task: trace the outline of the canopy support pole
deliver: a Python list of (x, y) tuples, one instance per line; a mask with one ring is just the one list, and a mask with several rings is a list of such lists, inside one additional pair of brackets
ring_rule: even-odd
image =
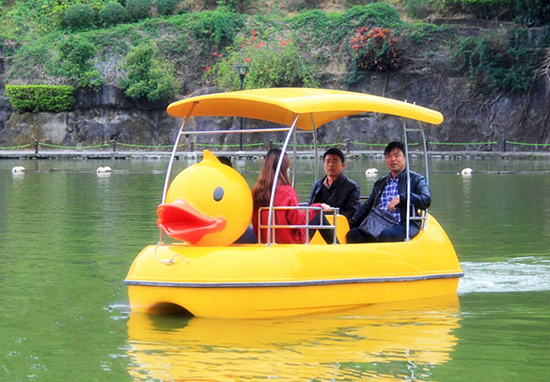
[(273, 211), (275, 194), (280, 173), (284, 157), (290, 138), (295, 130), (298, 120), (300, 116), (297, 115), (290, 129), (284, 142), (278, 162), (274, 177), (272, 188), (268, 216), (267, 239), (266, 245), (268, 246), (272, 245), (272, 239), (271, 235), (272, 231), (272, 227)]
[(296, 167), (297, 165), (297, 129), (293, 129), (292, 136), (293, 134), (293, 151), (292, 172), (292, 187), (295, 188)]
[(410, 168), (408, 145), (408, 138), (407, 133), (406, 122), (403, 118), (403, 124), (404, 142), (406, 162), (406, 183), (407, 181), (406, 194), (407, 203), (406, 210), (406, 236), (405, 240), (406, 242), (410, 241), (410, 207), (411, 203), (410, 198), (410, 173), (409, 166)]
[[(423, 144), (424, 155), (425, 163), (425, 173), (426, 181), (429, 188), (430, 184), (429, 169), (429, 164), (428, 149), (426, 136), (423, 123), (419, 120), (419, 129), (421, 133)], [(427, 220), (428, 213), (428, 209), (426, 209), (425, 212), (425, 218), (422, 222), (422, 228), (424, 231), (427, 227), (428, 219)]]
[[(170, 180), (173, 163), (181, 137), (184, 129), (198, 102), (195, 102), (190, 109), (183, 123), (180, 128), (173, 147), (168, 166), (166, 174), (161, 202), (161, 205), (165, 203), (168, 187)], [(163, 231), (159, 227), (159, 240), (158, 244), (163, 244)]]
[(311, 118), (311, 122), (313, 131), (314, 152), (314, 165), (315, 177), (315, 181), (317, 181), (319, 177), (318, 154), (317, 137), (317, 130), (315, 127), (314, 117), (313, 113), (310, 114)]

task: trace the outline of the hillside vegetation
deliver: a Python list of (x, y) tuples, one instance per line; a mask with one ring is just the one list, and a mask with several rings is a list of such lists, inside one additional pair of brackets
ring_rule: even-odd
[(186, 95), (200, 87), (213, 86), (228, 89), (239, 89), (241, 84), (237, 66), (246, 66), (247, 74), (243, 78), (243, 88), (285, 86), (318, 86), (324, 83), (340, 84), (340, 89), (352, 86), (368, 71), (442, 71), (451, 76), (469, 76), (473, 87), (480, 92), (525, 92), (536, 76), (549, 75), (550, 59), (550, 5), (544, 0), (428, 0), (391, 1), (345, 0), (322, 1), (308, 0), (127, 0), (123, 1), (91, 0), (0, 0), (0, 41), (5, 63), (5, 83), (13, 86), (10, 94), (14, 97), (28, 92), (16, 90), (19, 85), (69, 85), (96, 90), (103, 84), (114, 84), (124, 88), (127, 97), (165, 103), (178, 95)]

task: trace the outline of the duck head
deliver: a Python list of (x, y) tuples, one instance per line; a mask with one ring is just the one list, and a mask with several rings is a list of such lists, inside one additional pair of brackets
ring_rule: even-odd
[(249, 225), (252, 213), (252, 198), (250, 189), (244, 178), (234, 169), (221, 163), (210, 151), (204, 150), (204, 156), (202, 161), (183, 170), (172, 182), (168, 190), (165, 203), (158, 206), (157, 210), (158, 218), (157, 225), (173, 238), (184, 241), (192, 245), (207, 246), (224, 246), (232, 243), (241, 236)]

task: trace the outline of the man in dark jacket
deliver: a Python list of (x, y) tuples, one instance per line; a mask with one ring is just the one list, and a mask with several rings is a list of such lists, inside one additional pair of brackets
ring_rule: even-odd
[(352, 180), (348, 179), (342, 172), (345, 167), (345, 157), (342, 151), (336, 148), (330, 148), (323, 155), (324, 168), (326, 176), (320, 179), (313, 184), (310, 196), (308, 202), (308, 206), (317, 203), (323, 203), (333, 207), (339, 208), (339, 213), (345, 216), (348, 220), (353, 216), (360, 206), (360, 190), (358, 184)]
[[(358, 243), (379, 241), (384, 242), (402, 241), (406, 239), (407, 195), (406, 191), (407, 185), (405, 147), (401, 142), (391, 142), (384, 150), (386, 165), (391, 173), (376, 181), (369, 197), (350, 220), (350, 230), (347, 235), (347, 243)], [(359, 228), (375, 206), (388, 212), (397, 218), (398, 224), (381, 232), (377, 239)], [(425, 178), (420, 174), (410, 171), (410, 187), (411, 209), (427, 209), (431, 203), (431, 193)], [(410, 223), (410, 238), (416, 237), (420, 229), (421, 222), (413, 219)], [(377, 200), (377, 206), (373, 205)]]

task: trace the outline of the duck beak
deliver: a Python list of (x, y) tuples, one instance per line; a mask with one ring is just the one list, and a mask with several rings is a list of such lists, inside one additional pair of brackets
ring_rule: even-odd
[(185, 200), (179, 199), (172, 203), (165, 203), (158, 206), (157, 211), (158, 218), (157, 223), (158, 227), (164, 230), (168, 236), (191, 244), (195, 244), (202, 239), (204, 235), (222, 231), (226, 225), (226, 220), (222, 217), (211, 217), (202, 213)]

